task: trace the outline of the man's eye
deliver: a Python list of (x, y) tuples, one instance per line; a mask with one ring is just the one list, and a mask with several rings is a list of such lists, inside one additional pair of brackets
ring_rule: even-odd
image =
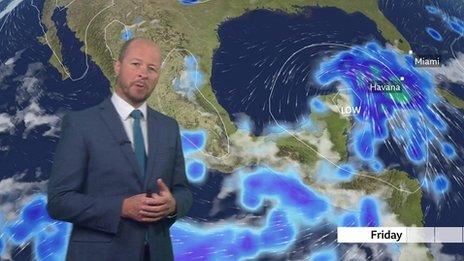
[(138, 66), (140, 63), (131, 63), (134, 65)]
[(157, 71), (156, 68), (150, 67), (149, 66), (149, 70), (153, 71)]

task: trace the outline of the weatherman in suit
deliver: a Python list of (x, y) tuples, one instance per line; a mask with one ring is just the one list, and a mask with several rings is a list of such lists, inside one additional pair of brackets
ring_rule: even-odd
[(73, 223), (73, 227), (66, 256), (66, 260), (92, 261), (173, 260), (173, 253), (169, 229), (175, 220), (186, 215), (192, 204), (192, 197), (186, 177), (179, 127), (176, 121), (148, 107), (146, 101), (157, 85), (162, 59), (160, 50), (150, 39), (134, 38), (124, 44), (114, 67), (117, 78), (114, 93), (98, 105), (87, 109), (66, 114), (62, 121), (62, 133), (56, 151), (48, 187), (48, 199), (47, 210), (52, 218)]

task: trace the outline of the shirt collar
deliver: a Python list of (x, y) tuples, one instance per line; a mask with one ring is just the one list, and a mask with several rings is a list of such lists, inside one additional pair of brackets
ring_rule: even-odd
[(130, 118), (130, 114), (133, 110), (137, 109), (141, 111), (143, 115), (142, 119), (146, 119), (147, 111), (147, 105), (146, 101), (141, 104), (138, 108), (135, 108), (130, 104), (123, 99), (114, 91), (112, 95), (111, 100), (121, 118), (124, 120), (128, 119), (129, 116)]

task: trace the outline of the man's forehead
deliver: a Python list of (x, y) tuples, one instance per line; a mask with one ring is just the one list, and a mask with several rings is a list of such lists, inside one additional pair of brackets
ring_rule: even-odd
[(133, 41), (129, 43), (128, 49), (132, 48), (133, 46), (140, 45), (145, 45), (154, 47), (155, 49), (159, 49), (155, 43), (151, 40), (142, 38), (137, 38), (139, 39), (134, 39)]
[(120, 52), (119, 59), (121, 61), (125, 59), (139, 58), (141, 60), (146, 60), (147, 58), (151, 60), (159, 60), (162, 56), (160, 48), (150, 39), (140, 38), (130, 40), (123, 46)]

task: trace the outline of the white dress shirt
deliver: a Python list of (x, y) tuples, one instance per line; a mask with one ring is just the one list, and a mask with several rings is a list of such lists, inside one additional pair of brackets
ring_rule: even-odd
[(113, 92), (111, 100), (117, 111), (122, 121), (127, 136), (131, 142), (132, 147), (134, 150), (134, 144), (133, 125), (134, 119), (130, 115), (131, 112), (136, 109), (140, 110), (142, 113), (142, 117), (140, 122), (141, 124), (142, 135), (143, 135), (145, 151), (148, 158), (148, 149), (147, 126), (147, 106), (146, 102), (142, 103), (138, 108), (135, 108), (130, 104), (123, 99), (115, 92)]

